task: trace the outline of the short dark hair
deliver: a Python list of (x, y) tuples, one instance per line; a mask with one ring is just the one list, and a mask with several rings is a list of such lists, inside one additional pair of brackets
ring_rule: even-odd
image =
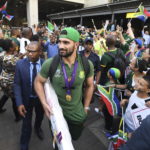
[(4, 41), (4, 39), (0, 39), (0, 47), (2, 47), (4, 51), (9, 51), (10, 48), (13, 47), (13, 41), (9, 39), (5, 39)]
[(147, 71), (147, 62), (145, 60), (138, 58), (136, 58), (136, 61), (135, 68), (139, 68), (138, 69), (141, 74), (143, 71)]
[(39, 41), (39, 36), (40, 35), (36, 34), (32, 36), (31, 41)]
[(113, 35), (108, 35), (106, 39), (106, 44), (108, 47), (111, 46), (115, 46), (116, 42), (116, 37)]
[(41, 49), (42, 51), (42, 46), (40, 42), (36, 41), (32, 41), (28, 44), (30, 45), (34, 44), (32, 45), (37, 45), (38, 47), (39, 52)]

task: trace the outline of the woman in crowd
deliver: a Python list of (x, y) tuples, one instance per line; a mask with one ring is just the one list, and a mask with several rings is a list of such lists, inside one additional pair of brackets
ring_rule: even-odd
[(127, 97), (132, 96), (130, 95), (134, 92), (134, 88), (135, 84), (139, 79), (140, 78), (144, 76), (145, 75), (145, 71), (147, 71), (147, 62), (143, 59), (139, 58), (135, 58), (133, 59), (132, 59), (130, 64), (129, 66), (131, 71), (128, 75), (125, 82), (127, 82), (123, 85), (118, 85), (120, 84), (112, 85), (112, 86), (119, 89), (125, 89), (125, 94)]
[(2, 70), (0, 80), (0, 85), (2, 89), (4, 94), (1, 99), (0, 102), (0, 109), (2, 110), (3, 105), (4, 105), (8, 98), (10, 98), (12, 101), (13, 113), (14, 111), (15, 117), (15, 121), (19, 121), (20, 119), (19, 113), (18, 113), (14, 97), (13, 92), (13, 83), (14, 79), (15, 67), (16, 63), (19, 58), (15, 56), (16, 44), (12, 40), (8, 39), (5, 40), (1, 39), (0, 42), (0, 47), (2, 47), (3, 48), (5, 52), (3, 56), (0, 57), (0, 63), (2, 66)]

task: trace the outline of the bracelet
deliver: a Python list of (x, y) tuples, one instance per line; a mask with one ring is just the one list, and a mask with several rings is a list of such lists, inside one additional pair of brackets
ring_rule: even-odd
[(90, 110), (90, 107), (84, 107), (85, 110)]

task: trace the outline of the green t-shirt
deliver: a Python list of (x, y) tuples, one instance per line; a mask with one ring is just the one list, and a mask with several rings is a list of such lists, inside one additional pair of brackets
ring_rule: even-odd
[[(113, 66), (113, 62), (114, 60), (111, 56), (107, 55), (107, 52), (105, 52), (101, 59), (101, 67), (103, 68), (108, 67), (109, 69), (110, 65), (112, 67)], [(113, 50), (109, 50), (109, 52), (116, 54), (117, 54), (117, 49)]]
[(123, 46), (123, 44), (121, 44), (121, 48), (119, 49), (122, 49), (125, 55), (130, 49), (130, 47), (129, 47), (132, 42), (134, 39), (133, 39), (129, 36), (127, 34), (123, 34), (123, 36), (126, 42)]
[[(105, 52), (101, 59), (100, 65), (101, 67), (101, 73), (100, 84), (104, 85), (108, 82), (108, 78), (107, 73), (110, 68), (113, 67), (114, 61), (113, 57), (112, 57), (107, 54), (108, 52)], [(113, 53), (116, 55), (117, 53), (117, 49), (113, 49), (115, 50), (109, 50), (109, 52)]]
[(18, 46), (20, 46), (20, 43), (16, 37), (11, 37), (10, 39), (14, 41), (17, 45)]
[[(71, 89), (71, 93), (72, 99), (71, 101), (67, 101), (66, 98), (66, 89), (62, 88), (65, 87), (65, 83), (64, 78), (61, 67), (61, 64), (59, 64), (52, 80), (52, 84), (57, 96), (58, 96), (58, 99), (63, 111), (63, 113), (65, 117), (68, 121), (71, 121), (76, 124), (82, 123), (86, 118), (86, 114), (82, 103), (83, 89), (83, 85), (85, 78), (84, 68), (83, 67), (81, 57), (78, 56), (77, 60), (78, 62), (78, 66), (75, 81), (73, 85), (73, 87), (75, 88)], [(40, 73), (41, 76), (45, 78), (48, 78), (49, 76), (49, 69), (53, 58), (49, 58), (51, 59), (47, 59), (42, 66)], [(65, 63), (66, 70), (68, 77), (71, 77), (72, 72), (74, 67), (74, 64), (70, 69), (69, 66), (66, 64)], [(89, 61), (90, 65), (90, 71), (87, 77), (90, 77), (94, 75), (94, 68), (92, 62)]]
[(130, 44), (126, 43), (123, 45), (122, 43), (120, 49), (122, 50), (125, 55), (129, 50), (129, 45)]

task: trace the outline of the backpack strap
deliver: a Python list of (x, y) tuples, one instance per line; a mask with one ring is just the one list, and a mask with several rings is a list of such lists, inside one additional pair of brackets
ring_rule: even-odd
[[(52, 79), (55, 73), (60, 62), (60, 57), (61, 56), (58, 55), (54, 56), (54, 57), (50, 66), (49, 71), (49, 76), (51, 83), (52, 81)], [(80, 54), (82, 62), (85, 73), (85, 77), (86, 79), (90, 71), (90, 65), (87, 58), (85, 56), (81, 55)]]
[(126, 59), (124, 55), (123, 54), (121, 49), (117, 49), (117, 53), (116, 54), (109, 52), (105, 53), (110, 56), (114, 59), (118, 57), (122, 57), (121, 58), (126, 64)]
[(80, 54), (82, 62), (85, 73), (85, 77), (86, 79), (90, 71), (90, 65), (88, 60), (85, 56), (81, 55)]
[(109, 52), (105, 53), (108, 55), (114, 59), (115, 59), (116, 54)]
[(125, 63), (126, 61), (126, 59), (122, 49), (118, 48), (117, 51), (117, 55), (122, 58)]
[(61, 56), (58, 55), (54, 56), (54, 57), (50, 66), (49, 71), (49, 76), (51, 83), (52, 81), (52, 79), (56, 71), (60, 61), (60, 57)]

